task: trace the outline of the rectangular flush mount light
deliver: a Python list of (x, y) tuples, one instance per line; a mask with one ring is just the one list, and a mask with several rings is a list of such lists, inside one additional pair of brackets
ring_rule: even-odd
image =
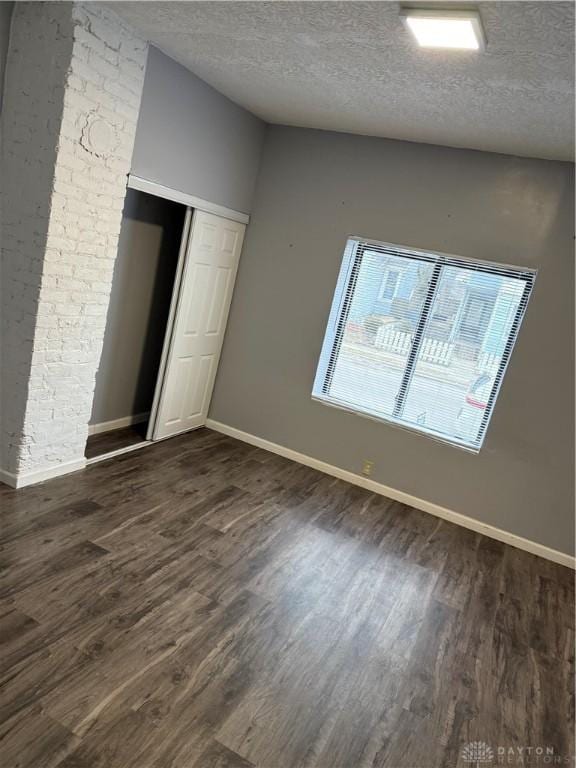
[(453, 49), (483, 50), (485, 46), (485, 41), (480, 16), (477, 10), (455, 10), (402, 8), (400, 13), (411, 32), (421, 47)]

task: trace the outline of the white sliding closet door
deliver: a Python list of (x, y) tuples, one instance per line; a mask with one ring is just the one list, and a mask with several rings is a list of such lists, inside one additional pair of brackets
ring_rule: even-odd
[(193, 216), (171, 334), (169, 339), (165, 365), (152, 432), (152, 439), (161, 439), (205, 424), (220, 355), (246, 225), (219, 216), (196, 210)]

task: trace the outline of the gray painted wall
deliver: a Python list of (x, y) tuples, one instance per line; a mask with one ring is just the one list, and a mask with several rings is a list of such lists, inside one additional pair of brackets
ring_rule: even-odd
[(132, 190), (128, 190), (125, 204), (102, 353), (97, 375), (92, 414), (90, 424), (96, 424), (148, 411), (151, 407), (165, 332), (185, 213), (184, 206)]
[(0, 112), (2, 107), (3, 90), (4, 82), (6, 60), (8, 51), (10, 26), (13, 7), (14, 3), (10, 2), (0, 1)]
[(172, 188), (245, 213), (250, 212), (265, 129), (263, 122), (232, 102), (189, 71), (152, 46), (149, 50), (147, 66), (132, 162), (132, 173)]
[[(243, 252), (210, 417), (342, 468), (359, 473), (363, 458), (374, 459), (374, 480), (564, 552), (573, 547), (573, 336), (572, 165), (310, 130), (270, 126), (267, 135), (253, 214)], [(422, 436), (313, 402), (310, 395), (345, 240), (351, 234), (470, 257), (538, 268), (538, 278), (481, 453), (476, 455)]]

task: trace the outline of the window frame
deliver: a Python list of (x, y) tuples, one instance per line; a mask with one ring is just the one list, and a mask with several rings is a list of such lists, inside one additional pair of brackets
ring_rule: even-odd
[[(424, 436), (475, 454), (479, 453), (483, 445), (494, 408), (527, 307), (537, 275), (536, 269), (418, 249), (350, 235), (347, 239), (312, 389), (312, 399), (320, 403)], [(478, 439), (473, 443), (454, 436), (447, 436), (424, 426), (401, 420), (400, 416), (406, 401), (436, 294), (444, 267), (456, 267), (506, 277), (512, 277), (526, 281), (510, 328), (478, 432)], [(364, 252), (378, 252), (386, 255), (431, 262), (434, 266), (405, 366), (392, 415), (381, 414), (331, 397), (329, 392), (354, 294)]]

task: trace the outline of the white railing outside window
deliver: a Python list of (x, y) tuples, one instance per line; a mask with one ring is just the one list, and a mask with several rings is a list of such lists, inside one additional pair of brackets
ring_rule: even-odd
[[(533, 270), (415, 250), (351, 237), (346, 246), (313, 389), (313, 398), (322, 402), (405, 427), (477, 451), (481, 447), (528, 302), (535, 277)], [(393, 291), (383, 296), (381, 288), (385, 275), (398, 274)]]

